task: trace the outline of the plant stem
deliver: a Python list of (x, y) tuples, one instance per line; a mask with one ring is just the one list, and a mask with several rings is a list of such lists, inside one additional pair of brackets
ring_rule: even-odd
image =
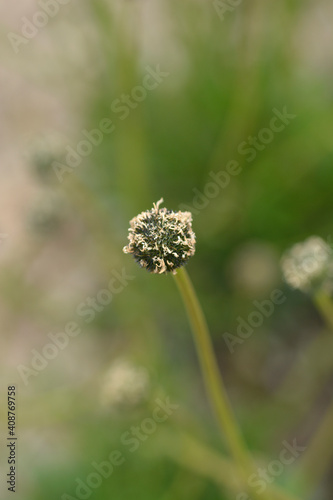
[[(331, 402), (329, 407), (318, 428), (314, 434), (306, 451), (299, 465), (296, 476), (296, 484), (299, 483), (303, 488), (305, 493), (310, 493), (320, 482), (322, 478), (326, 473), (333, 455), (333, 428), (332, 424), (333, 418), (333, 402)], [(314, 295), (313, 300), (326, 323), (333, 331), (333, 305), (330, 296), (323, 289)]]
[(185, 304), (194, 335), (197, 350), (208, 394), (212, 405), (221, 428), (226, 437), (231, 452), (236, 462), (246, 467), (248, 463), (248, 459), (246, 450), (244, 446), (240, 432), (235, 422), (231, 408), (215, 357), (206, 321), (192, 284), (188, 275), (184, 268), (180, 268), (174, 276)]
[[(180, 431), (174, 428), (168, 429), (164, 429), (159, 432), (158, 441), (155, 440), (156, 453), (160, 454), (160, 450), (163, 449), (165, 454), (181, 466), (192, 471), (197, 475), (208, 478), (214, 481), (216, 485), (227, 489), (233, 496), (230, 498), (238, 498), (241, 478), (236, 464), (221, 456), (216, 450), (211, 448), (186, 431)], [(287, 493), (278, 486), (270, 484), (269, 489), (270, 500), (300, 500), (291, 493)]]
[[(228, 443), (229, 449), (233, 457), (239, 468), (244, 483), (244, 487), (249, 488), (247, 480), (254, 470), (253, 464), (234, 417), (224, 384), (222, 380), (215, 356), (206, 321), (189, 276), (184, 268), (180, 268), (174, 276), (185, 305), (191, 325), (208, 395), (219, 425)], [(263, 499), (265, 495), (259, 495), (255, 490), (251, 490), (252, 497)]]
[(332, 331), (333, 329), (333, 305), (330, 296), (324, 291), (320, 291), (316, 293), (315, 294), (313, 298), (315, 304), (316, 304), (317, 308), (323, 317), (325, 321)]
[(304, 495), (310, 495), (320, 483), (328, 470), (333, 456), (333, 428), (332, 424), (333, 420), (333, 403), (331, 403), (317, 430), (312, 438), (308, 447), (302, 459), (299, 464), (296, 474), (295, 482), (299, 488), (302, 487)]

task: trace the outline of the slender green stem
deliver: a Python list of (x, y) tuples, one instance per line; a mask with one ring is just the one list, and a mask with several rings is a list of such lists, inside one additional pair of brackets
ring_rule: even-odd
[[(216, 360), (206, 321), (192, 284), (188, 275), (184, 268), (180, 268), (174, 276), (186, 307), (194, 336), (197, 350), (206, 386), (207, 393), (221, 429), (226, 439), (231, 453), (238, 466), (246, 488), (249, 488), (247, 480), (254, 470), (252, 461), (235, 420), (222, 378)], [(264, 495), (260, 495), (251, 489), (252, 498), (264, 498)]]
[[(333, 455), (333, 402), (331, 402), (326, 414), (323, 418), (318, 428), (314, 434), (306, 451), (299, 464), (296, 475), (296, 483), (300, 484), (307, 493), (310, 493), (319, 483), (327, 471)], [(332, 331), (333, 329), (333, 305), (330, 296), (322, 290), (315, 294), (313, 298), (316, 305), (323, 318)]]
[(295, 477), (295, 482), (298, 487), (302, 489), (304, 494), (310, 495), (320, 483), (328, 470), (333, 456), (333, 402), (331, 404), (322, 420), (320, 425), (311, 440), (309, 445), (300, 462)]
[(183, 298), (192, 328), (208, 394), (212, 405), (221, 428), (226, 437), (231, 452), (236, 462), (246, 467), (248, 463), (247, 453), (242, 440), (239, 429), (235, 423), (228, 397), (218, 368), (206, 322), (201, 308), (192, 284), (186, 271), (184, 268), (180, 268), (174, 276)]
[(313, 298), (317, 308), (323, 317), (325, 321), (332, 331), (333, 329), (333, 306), (332, 301), (329, 295), (324, 291), (318, 291), (314, 296)]
[[(159, 432), (158, 440), (153, 441), (158, 454), (162, 448), (164, 453), (180, 465), (203, 477), (209, 478), (215, 482), (215, 484), (228, 489), (233, 498), (238, 498), (241, 480), (239, 470), (234, 462), (223, 457), (215, 450), (200, 441), (194, 436), (185, 431), (180, 431), (177, 429), (164, 429)], [(269, 484), (269, 496), (270, 500), (300, 500), (292, 494), (284, 492), (279, 486)]]

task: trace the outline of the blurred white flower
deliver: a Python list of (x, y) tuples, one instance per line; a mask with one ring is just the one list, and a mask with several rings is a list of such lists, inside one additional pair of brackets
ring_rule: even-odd
[(149, 387), (149, 376), (147, 371), (145, 368), (136, 366), (124, 359), (117, 359), (112, 365), (109, 370), (105, 374), (101, 389), (101, 402), (103, 406), (112, 406), (116, 407), (129, 406), (134, 406), (142, 401), (147, 395)]
[(312, 236), (303, 242), (295, 245), (282, 256), (281, 262), (281, 266), (285, 281), (292, 287), (304, 291), (308, 291), (315, 286), (322, 285), (327, 279), (332, 277), (333, 267), (332, 250), (328, 244), (322, 239), (316, 236)]

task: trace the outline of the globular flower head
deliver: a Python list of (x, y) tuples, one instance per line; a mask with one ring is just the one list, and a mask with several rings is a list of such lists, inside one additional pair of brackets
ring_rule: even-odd
[(295, 245), (282, 256), (281, 263), (282, 271), (286, 282), (292, 287), (304, 291), (308, 292), (312, 289), (322, 285), (332, 278), (333, 264), (332, 251), (329, 245), (319, 237), (313, 236), (303, 242)]
[(130, 222), (129, 237), (129, 244), (122, 250), (126, 253), (132, 254), (141, 267), (146, 268), (149, 272), (160, 274), (171, 272), (175, 274), (176, 269), (184, 265), (195, 252), (195, 235), (192, 229), (192, 216), (190, 212), (175, 212), (158, 206), (164, 201), (161, 198), (156, 204), (154, 203), (153, 208), (134, 217)]

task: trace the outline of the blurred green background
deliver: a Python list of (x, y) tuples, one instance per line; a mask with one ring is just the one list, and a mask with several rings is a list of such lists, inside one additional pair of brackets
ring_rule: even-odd
[[(239, 423), (251, 451), (263, 466), (278, 457), (284, 440), (307, 444), (330, 402), (332, 391), (331, 338), (309, 297), (291, 289), (282, 280), (279, 265), (280, 256), (289, 246), (314, 234), (328, 240), (332, 233), (333, 158), (332, 139), (333, 100), (332, 87), (332, 4), (327, 1), (274, 0), (233, 2), (148, 0), (69, 2), (65, 5), (55, 2), (59, 10), (26, 42), (11, 40), (7, 33), (22, 34), (23, 16), (33, 22), (43, 2), (28, 2), (20, 7), (2, 6), (2, 125), (2, 173), (0, 231), (5, 235), (0, 247), (1, 341), (2, 422), (6, 421), (5, 393), (7, 384), (17, 381), (19, 477), (17, 499), (32, 500), (80, 498), (141, 500), (245, 500), (224, 485), (226, 448), (209, 408), (185, 312), (172, 277), (149, 275), (124, 253), (130, 219), (163, 197), (166, 208), (192, 210), (197, 241), (196, 254), (187, 266), (206, 314), (219, 363)], [(246, 320), (256, 308), (253, 302), (267, 300), (276, 288), (282, 291), (286, 300), (243, 341), (229, 350), (225, 333), (236, 335), (240, 317)], [(22, 365), (31, 369), (33, 356), (73, 320), (82, 330), (39, 371), (22, 378)], [(133, 278), (88, 322), (76, 312), (79, 305), (106, 288), (114, 273), (123, 271)], [(167, 398), (178, 407), (152, 430), (148, 428), (135, 452), (123, 442), (122, 435), (152, 416), (157, 402)], [(120, 450), (124, 459), (102, 483), (77, 497), (78, 478), (85, 482), (94, 469), (92, 463), (106, 461), (113, 450)], [(319, 488), (305, 498), (331, 500), (333, 491), (332, 466), (328, 459)], [(223, 186), (208, 188), (212, 172), (219, 176), (234, 161), (238, 172)], [(98, 129), (102, 120), (112, 120), (113, 131), (95, 136), (96, 145), (81, 146), (90, 131)], [(284, 110), (294, 116), (277, 132), (270, 128), (272, 118)], [(298, 464), (297, 460), (274, 479), (274, 485), (286, 485)], [(73, 169), (68, 162), (68, 148), (84, 151)], [(147, 73), (162, 71), (155, 88), (147, 88)], [(5, 453), (1, 453), (3, 478), (7, 471)], [(8, 494), (3, 480), (3, 499)]]

